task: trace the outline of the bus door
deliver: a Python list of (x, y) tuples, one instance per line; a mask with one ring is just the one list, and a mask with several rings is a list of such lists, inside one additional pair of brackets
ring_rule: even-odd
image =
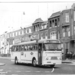
[(42, 65), (42, 43), (39, 43), (38, 46), (38, 64), (41, 65)]

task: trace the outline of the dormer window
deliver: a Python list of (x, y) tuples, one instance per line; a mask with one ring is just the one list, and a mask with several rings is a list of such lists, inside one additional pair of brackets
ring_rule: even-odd
[(52, 27), (52, 22), (50, 20), (50, 27)]
[(69, 13), (65, 13), (65, 22), (69, 22)]
[(56, 18), (55, 20), (55, 26), (57, 26), (57, 22), (58, 22)]

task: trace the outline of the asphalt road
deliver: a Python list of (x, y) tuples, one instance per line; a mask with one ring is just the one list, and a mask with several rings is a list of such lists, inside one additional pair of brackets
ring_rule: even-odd
[(10, 59), (3, 58), (5, 59), (0, 58), (0, 63), (5, 63), (2, 65), (0, 65), (0, 75), (52, 75), (50, 74), (54, 75), (58, 74), (57, 75), (63, 74), (61, 75), (66, 74), (64, 75), (69, 74), (75, 74), (75, 65), (65, 64), (59, 65), (55, 65), (57, 66), (53, 68), (41, 66), (34, 67), (31, 65), (23, 64), (15, 65), (12, 61), (11, 63)]

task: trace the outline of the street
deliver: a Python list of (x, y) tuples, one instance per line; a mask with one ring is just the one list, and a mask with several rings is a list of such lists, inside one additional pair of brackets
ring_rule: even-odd
[(64, 75), (69, 74), (75, 74), (75, 65), (69, 64), (56, 65), (54, 68), (46, 67), (42, 66), (41, 68), (40, 66), (34, 67), (31, 65), (24, 64), (20, 64), (16, 65), (12, 62), (11, 61), (10, 59), (2, 58), (0, 58), (0, 63), (4, 63), (4, 65), (0, 65), (0, 75), (52, 75), (50, 74), (54, 75), (58, 74), (56, 75), (60, 74), (58, 75), (63, 74), (61, 75), (66, 74)]

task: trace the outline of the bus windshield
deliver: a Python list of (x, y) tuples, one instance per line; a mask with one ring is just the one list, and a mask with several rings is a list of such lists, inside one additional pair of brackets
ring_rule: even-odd
[(45, 45), (45, 50), (50, 51), (61, 51), (61, 45), (56, 43), (51, 43), (53, 44), (47, 43)]

